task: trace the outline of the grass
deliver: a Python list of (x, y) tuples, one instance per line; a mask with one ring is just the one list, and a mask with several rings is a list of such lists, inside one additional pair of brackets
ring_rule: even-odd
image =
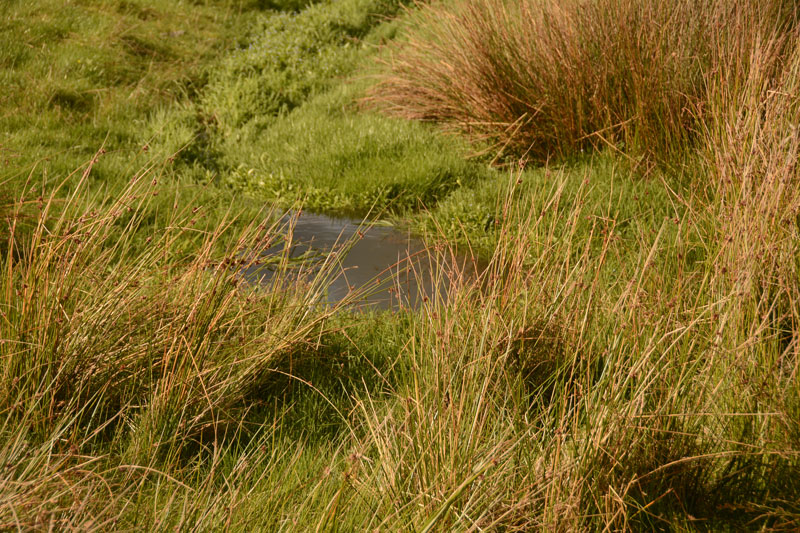
[(373, 91), (373, 99), (386, 110), (403, 117), (444, 122), (477, 138), (486, 139), (514, 157), (524, 156), (541, 161), (591, 147), (604, 147), (665, 160), (695, 143), (698, 120), (708, 106), (707, 84), (722, 69), (747, 69), (749, 59), (761, 42), (794, 26), (793, 4), (781, 1), (732, 6), (727, 2), (690, 1), (670, 4), (648, 1), (584, 1), (555, 2), (482, 0), (477, 2), (433, 3), (415, 13), (405, 39), (398, 40), (387, 63), (390, 72)]
[[(301, 199), (307, 208), (328, 212), (360, 215), (371, 210), (392, 212), (398, 214), (434, 205), (459, 186), (473, 184), (490, 175), (485, 166), (465, 161), (466, 147), (455, 139), (442, 138), (421, 125), (393, 120), (371, 114), (358, 114), (340, 95), (326, 95), (307, 104), (301, 109), (277, 120), (254, 141), (236, 150), (236, 160), (242, 162), (224, 178), (232, 187), (287, 204)], [(344, 100), (344, 106), (335, 106)]]
[[(287, 14), (267, 19), (255, 40), (246, 48), (230, 56), (213, 76), (193, 114), (214, 118), (203, 126), (204, 141), (199, 150), (184, 150), (185, 159), (213, 154), (213, 160), (199, 162), (209, 172), (218, 172), (228, 186), (289, 206), (300, 199), (309, 208), (327, 212), (363, 214), (372, 209), (400, 213), (434, 203), (451, 191), (456, 181), (470, 183), (488, 175), (482, 165), (466, 163), (467, 144), (457, 139), (443, 139), (428, 128), (375, 114), (356, 112), (369, 83), (361, 70), (370, 68), (380, 42), (394, 35), (396, 23), (387, 18), (398, 12), (398, 2), (365, 1), (320, 4), (293, 15)], [(187, 128), (186, 133), (169, 144), (171, 151), (191, 141), (192, 129)], [(169, 121), (161, 131), (170, 131)]]
[(202, 85), (202, 68), (221, 50), (234, 44), (247, 14), (246, 2), (209, 2), (193, 9), (157, 2), (106, 1), (88, 5), (84, 3), (10, 2), (3, 6), (4, 39), (2, 80), (6, 89), (3, 96), (3, 146), (14, 169), (25, 168), (44, 157), (49, 158), (45, 167), (50, 173), (69, 172), (91, 156), (105, 138), (108, 151), (123, 150), (119, 170), (129, 171), (130, 158), (147, 140), (135, 138), (142, 125), (136, 122), (151, 110), (173, 103)]
[[(3, 94), (2, 145), (7, 160), (0, 183), (0, 529), (152, 530), (487, 531), (571, 530), (790, 531), (800, 527), (800, 389), (798, 385), (798, 142), (800, 58), (792, 5), (685, 2), (669, 6), (647, 1), (429, 3), (406, 8), (389, 1), (164, 3), (157, 0), (66, 4), (56, 19), (47, 0), (4, 5), (0, 65), (10, 90)], [(298, 203), (328, 213), (379, 211), (427, 238), (434, 282), (445, 288), (413, 310), (353, 312), (347, 299), (334, 307), (320, 305), (337, 256), (319, 272), (262, 287), (244, 283), (237, 270), (264, 260), (258, 253), (285, 239), (276, 214)], [(445, 122), (444, 128), (383, 114), (374, 106), (378, 89), (392, 114)], [(450, 258), (475, 255), (484, 269), (471, 273)], [(270, 260), (270, 269), (297, 271), (286, 254)], [(463, 76), (443, 76), (457, 64)]]

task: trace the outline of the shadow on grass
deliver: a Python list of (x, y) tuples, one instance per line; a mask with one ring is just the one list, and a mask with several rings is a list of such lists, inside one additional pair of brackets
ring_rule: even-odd
[(322, 335), (315, 346), (306, 346), (288, 353), (261, 379), (254, 381), (252, 388), (243, 395), (243, 404), (238, 407), (246, 413), (241, 420), (231, 417), (228, 428), (209, 428), (181, 451), (185, 461), (209, 451), (208, 445), (216, 440), (217, 445), (230, 445), (235, 440), (238, 446), (247, 446), (261, 439), (265, 431), (277, 430), (276, 442), (293, 442), (310, 444), (336, 442), (352, 432), (350, 413), (357, 395), (368, 394), (372, 397), (394, 390), (401, 371), (395, 368), (405, 337), (410, 334), (411, 318), (402, 313), (382, 312), (341, 314), (332, 319), (342, 324), (338, 331)]

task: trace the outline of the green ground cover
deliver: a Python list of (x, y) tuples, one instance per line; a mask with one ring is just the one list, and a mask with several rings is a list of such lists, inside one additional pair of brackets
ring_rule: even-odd
[[(410, 5), (396, 0), (288, 1), (18, 0), (0, 6), (0, 219), (0, 529), (517, 531), (540, 530), (794, 530), (800, 525), (800, 386), (798, 382), (798, 185), (800, 55), (793, 3), (686, 2), (677, 6), (642, 0), (552, 2), (481, 0)], [(315, 304), (334, 262), (310, 280), (257, 288), (236, 275), (278, 240), (279, 210), (298, 206), (322, 212), (360, 216), (371, 212), (424, 236), (450, 290), (414, 311), (352, 313), (345, 302), (326, 309)], [(487, 268), (477, 277), (445, 265), (454, 249), (478, 255)], [(285, 256), (274, 267), (292, 268)]]

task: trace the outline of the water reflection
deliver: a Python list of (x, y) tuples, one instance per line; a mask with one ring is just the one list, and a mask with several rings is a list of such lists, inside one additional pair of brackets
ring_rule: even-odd
[[(433, 260), (421, 241), (393, 227), (381, 226), (364, 227), (359, 220), (333, 217), (305, 212), (289, 214), (284, 220), (287, 231), (286, 241), (267, 250), (266, 255), (276, 255), (287, 252), (292, 259), (307, 258), (302, 267), (294, 273), (270, 267), (250, 267), (243, 272), (247, 280), (273, 285), (279, 275), (293, 281), (296, 276), (312, 277), (317, 274), (321, 265), (333, 250), (337, 260), (323, 303), (333, 304), (342, 300), (356, 290), (360, 296), (354, 305), (382, 309), (396, 309), (402, 306), (417, 308), (424, 298), (430, 298), (437, 289), (442, 296), (446, 291), (446, 281), (434, 283), (432, 274), (434, 270)], [(293, 227), (289, 236), (288, 226)], [(467, 259), (459, 259), (462, 265)]]

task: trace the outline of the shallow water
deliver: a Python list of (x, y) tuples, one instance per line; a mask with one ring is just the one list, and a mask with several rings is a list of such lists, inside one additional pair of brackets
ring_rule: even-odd
[[(334, 249), (341, 258), (340, 264), (335, 267), (334, 278), (328, 286), (324, 303), (333, 304), (345, 299), (353, 291), (364, 292), (355, 302), (356, 306), (381, 309), (416, 308), (426, 298), (431, 298), (434, 292), (433, 263), (423, 242), (393, 227), (381, 226), (366, 227), (358, 220), (302, 212), (294, 215), (291, 239), (290, 257), (295, 258), (312, 255), (311, 265), (306, 264), (301, 270), (305, 276), (314, 276), (319, 270), (318, 266)], [(278, 275), (291, 279), (293, 274), (267, 268), (244, 270), (245, 279), (272, 285)], [(283, 253), (286, 245), (282, 244), (267, 250), (267, 255)], [(441, 296), (447, 291), (445, 281), (436, 285)], [(353, 245), (346, 250), (340, 248), (352, 239)], [(292, 219), (287, 218), (283, 221), (289, 226)]]

